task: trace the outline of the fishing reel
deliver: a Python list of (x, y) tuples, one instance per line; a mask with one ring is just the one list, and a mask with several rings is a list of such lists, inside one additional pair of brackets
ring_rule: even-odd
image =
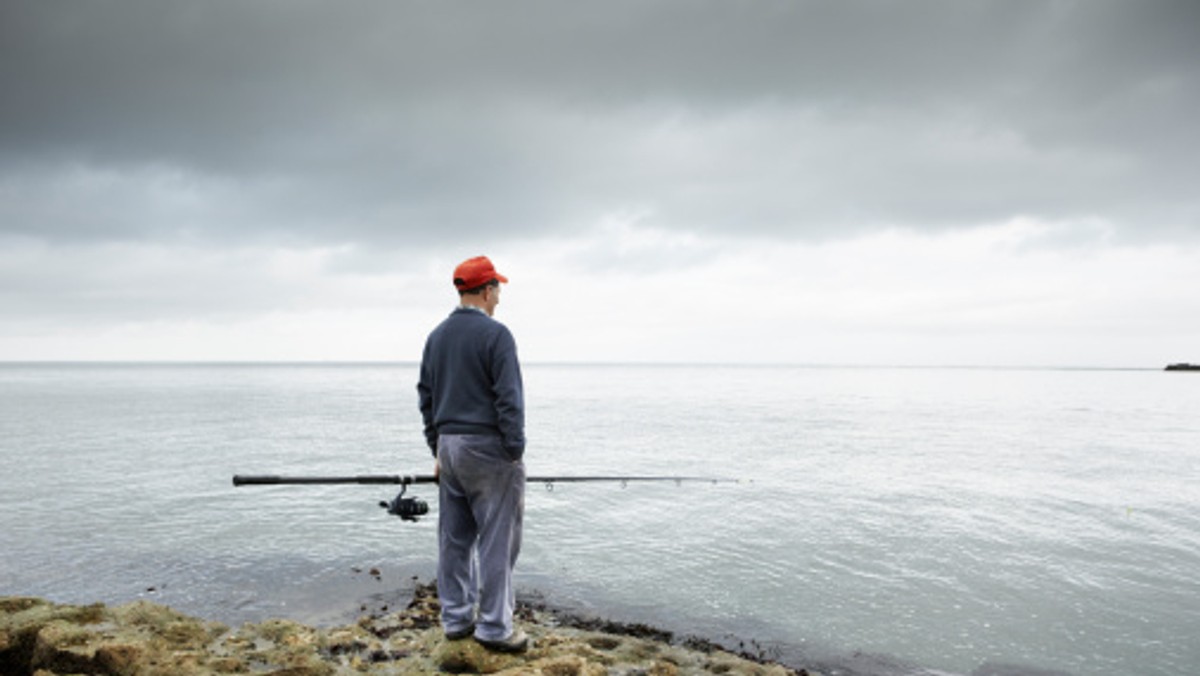
[(426, 515), (429, 511), (428, 504), (419, 498), (413, 497), (404, 497), (407, 487), (403, 485), (398, 495), (391, 501), (380, 501), (379, 505), (392, 515), (400, 517), (403, 521), (418, 522), (418, 517)]

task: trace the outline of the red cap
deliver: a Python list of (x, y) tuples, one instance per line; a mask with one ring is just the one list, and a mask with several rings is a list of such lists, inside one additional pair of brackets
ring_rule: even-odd
[(469, 259), (459, 264), (454, 271), (454, 286), (461, 291), (472, 289), (486, 284), (494, 280), (504, 283), (508, 283), (508, 279), (497, 272), (491, 261), (485, 256), (479, 256)]

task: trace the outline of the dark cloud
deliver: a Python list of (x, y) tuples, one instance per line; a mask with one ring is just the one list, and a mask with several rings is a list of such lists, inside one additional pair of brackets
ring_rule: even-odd
[(1056, 220), (1108, 221), (1128, 236), (1172, 237), (1199, 230), (1200, 137), (1191, 118), (1200, 105), (1200, 4), (1192, 2), (611, 2), (572, 4), (553, 2), (173, 2), (162, 0), (68, 3), (16, 0), (0, 5), (0, 229), (52, 240), (179, 238), (351, 242), (422, 246), (468, 231), (483, 239), (570, 233), (615, 213), (637, 213), (643, 222), (670, 229), (825, 238), (882, 226), (949, 228), (1025, 216)]

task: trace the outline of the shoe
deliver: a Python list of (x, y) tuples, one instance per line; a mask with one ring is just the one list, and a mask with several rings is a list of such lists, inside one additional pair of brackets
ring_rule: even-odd
[(465, 639), (473, 636), (475, 629), (475, 625), (471, 624), (464, 628), (453, 632), (449, 631), (445, 632), (445, 640), (454, 641)]
[(480, 639), (477, 636), (475, 640), (484, 647), (493, 651), (507, 653), (520, 653), (526, 651), (529, 645), (529, 638), (523, 630), (517, 629), (506, 639), (496, 641)]

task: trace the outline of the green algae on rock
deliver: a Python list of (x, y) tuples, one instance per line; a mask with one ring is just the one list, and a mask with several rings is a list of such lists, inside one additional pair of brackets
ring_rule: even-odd
[(99, 604), (84, 606), (57, 605), (40, 599), (3, 597), (0, 601), (0, 673), (9, 674), (160, 674), (178, 673), (202, 662), (212, 639), (227, 632), (226, 626), (187, 617), (169, 608), (142, 601), (112, 608)]
[(58, 605), (41, 599), (17, 597), (0, 598), (0, 674), (18, 676), (49, 676), (71, 674), (134, 676), (265, 674), (273, 676), (328, 676), (339, 674), (480, 673), (485, 674), (569, 676), (672, 676), (677, 674), (786, 675), (806, 674), (777, 665), (759, 663), (707, 645), (700, 649), (646, 637), (562, 625), (548, 610), (524, 608), (520, 620), (534, 643), (528, 652), (517, 656), (490, 652), (472, 640), (446, 641), (438, 623), (438, 607), (433, 585), (420, 585), (407, 609), (399, 612), (362, 618), (354, 624), (322, 630), (280, 618), (234, 628), (181, 615), (173, 609), (143, 601), (112, 607), (97, 604), (85, 606)]

